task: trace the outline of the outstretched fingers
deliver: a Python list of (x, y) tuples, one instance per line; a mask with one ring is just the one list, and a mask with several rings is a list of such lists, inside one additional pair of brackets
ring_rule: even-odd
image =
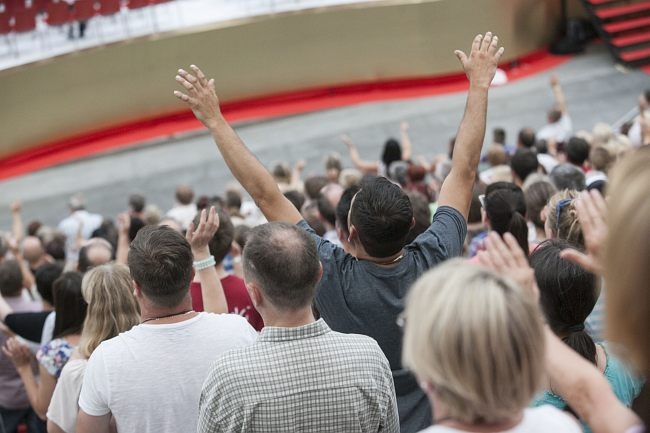
[(480, 50), (483, 52), (487, 52), (490, 45), (492, 41), (492, 33), (488, 31), (482, 39)]
[(179, 99), (191, 105), (196, 105), (197, 101), (186, 94), (180, 91), (174, 91), (174, 96), (175, 96)]
[(175, 78), (177, 82), (181, 84), (187, 90), (191, 92), (195, 92), (197, 90), (196, 89), (193, 84), (189, 81), (181, 74), (179, 69), (179, 74), (177, 74)]
[(201, 70), (200, 68), (193, 64), (189, 66), (195, 74), (202, 86), (206, 86), (209, 84), (205, 75)]
[(483, 36), (482, 34), (478, 34), (474, 39), (472, 45), (472, 52), (477, 51), (479, 51), (481, 46), (481, 41), (483, 40)]

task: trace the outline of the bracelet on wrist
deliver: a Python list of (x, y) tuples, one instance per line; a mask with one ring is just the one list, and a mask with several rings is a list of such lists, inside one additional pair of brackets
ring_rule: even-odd
[(213, 255), (211, 255), (206, 258), (201, 260), (195, 261), (193, 261), (193, 267), (198, 271), (212, 267), (216, 265), (216, 263), (215, 259)]

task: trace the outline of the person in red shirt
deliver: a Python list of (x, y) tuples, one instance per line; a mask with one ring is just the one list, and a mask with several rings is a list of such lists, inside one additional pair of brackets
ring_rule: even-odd
[[(218, 229), (209, 244), (210, 253), (214, 256), (216, 264), (215, 266), (223, 288), (228, 307), (228, 312), (241, 315), (259, 332), (264, 326), (263, 320), (254, 306), (246, 288), (244, 281), (240, 278), (227, 272), (224, 267), (223, 262), (226, 255), (230, 252), (234, 237), (234, 227), (228, 214), (219, 209), (218, 213), (220, 224)], [(197, 274), (190, 285), (190, 291), (192, 299), (192, 306), (195, 311), (204, 311), (201, 285)]]

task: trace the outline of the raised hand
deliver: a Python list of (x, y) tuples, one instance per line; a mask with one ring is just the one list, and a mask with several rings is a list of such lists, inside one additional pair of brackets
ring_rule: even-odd
[(551, 88), (552, 87), (554, 87), (560, 84), (559, 78), (556, 74), (552, 74), (549, 81), (550, 81)]
[(22, 207), (22, 203), (20, 201), (16, 201), (10, 204), (12, 205), (10, 207), (12, 214), (19, 214), (21, 211)]
[(340, 136), (341, 141), (350, 149), (355, 148), (355, 146), (349, 135), (345, 134), (344, 134)]
[(201, 121), (206, 127), (210, 129), (216, 126), (221, 117), (220, 105), (219, 100), (214, 87), (214, 79), (208, 80), (200, 69), (194, 65), (190, 65), (192, 73), (188, 72), (183, 69), (179, 69), (175, 79), (184, 87), (185, 92), (178, 91), (174, 91), (174, 95), (179, 99), (186, 103), (192, 110), (197, 119)]
[(494, 78), (499, 60), (504, 51), (504, 47), (498, 48), (498, 37), (490, 32), (487, 32), (484, 36), (479, 34), (474, 39), (469, 56), (459, 49), (454, 52), (460, 61), (467, 76), (471, 84), (487, 88)]
[(128, 238), (129, 230), (130, 230), (131, 218), (129, 214), (125, 212), (118, 215), (117, 220), (118, 232), (120, 235), (127, 236)]
[(601, 256), (604, 242), (608, 232), (606, 223), (607, 211), (607, 204), (598, 190), (593, 190), (589, 192), (583, 191), (575, 202), (578, 219), (581, 225), (585, 242), (586, 254), (573, 249), (568, 249), (561, 252), (561, 257), (577, 264), (586, 270), (597, 275), (601, 275), (602, 269), (602, 265)]
[(200, 260), (210, 255), (209, 250), (208, 243), (214, 236), (218, 230), (220, 224), (218, 215), (214, 207), (210, 207), (209, 213), (206, 209), (201, 210), (198, 227), (195, 227), (194, 223), (191, 223), (187, 230), (186, 237), (187, 241), (190, 243), (195, 260)]
[(5, 345), (2, 349), (5, 356), (10, 359), (17, 368), (30, 364), (32, 357), (32, 355), (28, 347), (24, 343), (19, 342), (14, 336), (6, 341)]
[(539, 291), (537, 286), (533, 269), (531, 268), (525, 255), (514, 236), (509, 233), (504, 234), (503, 239), (495, 232), (491, 232), (485, 240), (485, 250), (478, 252), (479, 263), (494, 270), (499, 274), (510, 278), (526, 290), (530, 292), (535, 299), (539, 299)]
[(408, 131), (410, 127), (409, 123), (406, 121), (402, 121), (400, 124), (400, 131), (404, 133), (404, 132), (408, 132)]

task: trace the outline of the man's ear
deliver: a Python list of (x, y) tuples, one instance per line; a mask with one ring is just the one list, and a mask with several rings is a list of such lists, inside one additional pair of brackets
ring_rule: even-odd
[(413, 216), (410, 224), (410, 229), (413, 229), (416, 223), (416, 221), (414, 217)]
[(250, 281), (245, 281), (245, 285), (254, 307), (257, 309), (259, 306), (263, 305), (264, 301), (262, 296), (259, 287), (255, 282)]
[(136, 299), (142, 299), (143, 297), (141, 287), (135, 280), (132, 280), (133, 289), (133, 294)]
[(323, 267), (322, 262), (319, 261), (319, 271), (318, 282), (320, 282), (322, 278), (324, 271), (323, 272)]
[(352, 243), (354, 240), (358, 239), (358, 232), (355, 226), (351, 224), (350, 223), (349, 231), (348, 242)]

